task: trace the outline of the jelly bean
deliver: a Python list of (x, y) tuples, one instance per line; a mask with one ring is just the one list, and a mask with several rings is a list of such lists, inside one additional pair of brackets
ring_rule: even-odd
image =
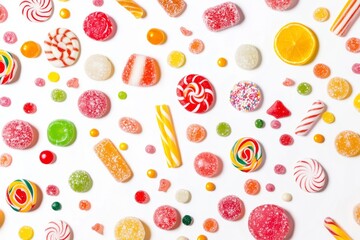
[(266, 4), (270, 7), (275, 10), (282, 11), (286, 10), (290, 8), (291, 8), (294, 3), (294, 1), (292, 0), (266, 0)]
[(285, 86), (294, 86), (295, 85), (295, 81), (289, 78), (286, 78), (283, 82), (282, 84)]
[(360, 204), (357, 204), (353, 209), (353, 215), (354, 219), (356, 222), (356, 223), (360, 225)]
[(147, 145), (145, 148), (145, 152), (150, 153), (148, 154), (153, 154), (157, 151), (156, 150), (155, 146), (151, 145)]
[(292, 136), (287, 134), (282, 134), (284, 135), (281, 135), (279, 140), (281, 144), (285, 146), (292, 145), (294, 141), (294, 140)]
[(99, 136), (99, 132), (98, 129), (92, 128), (94, 129), (91, 129), (89, 133), (91, 137), (95, 137)]
[(260, 64), (261, 60), (261, 56), (260, 52), (257, 47), (248, 44), (244, 44), (240, 46), (239, 46), (235, 54), (235, 60), (237, 65), (241, 68), (247, 70), (251, 70), (257, 68)]
[(208, 240), (208, 238), (204, 235), (199, 235), (196, 240)]
[(202, 141), (205, 139), (207, 132), (206, 134), (206, 129), (202, 126), (198, 124), (192, 124), (188, 126), (186, 132), (187, 139), (191, 142), (193, 142), (197, 143)]
[(127, 97), (127, 93), (123, 91), (119, 91), (118, 96), (119, 99), (121, 100), (125, 100)]
[(186, 203), (190, 202), (191, 198), (191, 193), (187, 190), (183, 189), (179, 189), (179, 191), (178, 189), (175, 195), (175, 199), (180, 203)]
[(76, 128), (74, 124), (70, 121), (62, 119), (58, 119), (50, 123), (47, 130), (47, 136), (50, 143), (56, 146), (61, 146), (63, 147), (71, 145), (76, 139)]
[(87, 192), (92, 188), (93, 184), (93, 182), (91, 176), (86, 171), (80, 170), (76, 170), (78, 171), (74, 171), (70, 176), (68, 180), (68, 182), (71, 188), (76, 192)]
[(158, 190), (159, 191), (168, 192), (166, 191), (170, 188), (171, 184), (169, 180), (165, 179), (161, 179), (160, 182), (160, 184)]
[(267, 183), (265, 187), (268, 192), (273, 192), (275, 189), (275, 185), (274, 185), (270, 183), (268, 183), (268, 185)]
[(291, 113), (285, 106), (281, 101), (277, 100), (278, 101), (275, 101), (273, 105), (267, 110), (267, 114), (274, 116), (277, 119), (290, 116), (291, 114)]
[(123, 142), (121, 144), (120, 142), (119, 149), (124, 151), (128, 149), (128, 144)]
[(17, 42), (17, 36), (14, 32), (10, 31), (8, 31), (4, 33), (3, 38), (4, 41), (9, 44), (13, 44)]
[(280, 164), (276, 164), (274, 167), (274, 172), (277, 174), (282, 175), (286, 173), (286, 167)]
[(35, 81), (34, 80), (36, 86), (41, 87), (45, 86), (45, 80), (42, 78), (36, 78)]
[(71, 15), (69, 10), (66, 8), (61, 8), (59, 13), (60, 17), (64, 19), (68, 19), (70, 16)]
[(217, 65), (220, 67), (225, 67), (227, 64), (227, 59), (226, 59), (222, 57), (217, 60)]
[(168, 205), (164, 205), (159, 207), (155, 210), (153, 217), (153, 220), (156, 226), (164, 230), (171, 230), (177, 227), (179, 221), (180, 215), (178, 211), (174, 208)]
[(255, 122), (255, 127), (258, 128), (263, 128), (265, 126), (265, 122), (261, 119), (256, 119)]
[(270, 126), (274, 129), (279, 129), (281, 126), (281, 122), (277, 120), (272, 120), (270, 124)]
[(315, 142), (319, 143), (323, 143), (325, 140), (324, 136), (321, 134), (315, 134), (313, 138)]
[(94, 118), (96, 119), (101, 118), (107, 115), (110, 110), (110, 100), (106, 94), (98, 90), (88, 90), (83, 93), (80, 96), (78, 100), (78, 108), (81, 113), (85, 116), (89, 118)]
[(181, 236), (176, 239), (177, 240), (189, 240), (189, 238), (182, 236)]
[(318, 7), (320, 8), (316, 8), (313, 13), (313, 17), (316, 21), (320, 22), (324, 22), (328, 20), (330, 16), (330, 13), (328, 9), (323, 7)]
[(193, 222), (193, 218), (192, 217), (188, 215), (184, 215), (182, 219), (182, 223), (187, 226), (191, 225)]
[(336, 137), (335, 140), (335, 144), (337, 152), (341, 155), (347, 157), (354, 157), (360, 154), (360, 136), (359, 134), (349, 130), (348, 130), (340, 132)]
[(218, 210), (220, 214), (225, 220), (234, 221), (241, 219), (244, 214), (245, 210), (244, 205), (241, 199), (236, 196), (232, 195), (230, 195), (221, 199), (218, 204)]
[(192, 31), (191, 31), (184, 27), (180, 27), (180, 29), (181, 33), (185, 36), (191, 36), (192, 35)]
[(82, 200), (79, 202), (79, 206), (80, 210), (82, 210), (87, 211), (91, 209), (91, 203), (87, 200)]
[(231, 128), (229, 124), (225, 122), (221, 122), (217, 125), (216, 130), (216, 131), (219, 136), (226, 137), (230, 135), (231, 133)]
[(194, 167), (197, 173), (202, 176), (205, 177), (212, 177), (216, 176), (219, 172), (221, 167), (221, 162), (219, 158), (215, 155), (209, 152), (203, 152), (199, 154), (195, 157), (194, 163)]
[(58, 196), (60, 192), (59, 188), (57, 186), (53, 185), (48, 185), (46, 189), (46, 193), (50, 196)]
[(51, 97), (54, 102), (64, 102), (66, 100), (67, 96), (66, 92), (64, 90), (58, 89), (53, 89), (51, 93)]
[(118, 222), (115, 227), (115, 240), (141, 240), (145, 239), (145, 237), (146, 233), (145, 228), (141, 220), (137, 218), (133, 217), (125, 217)]
[(149, 202), (150, 201), (150, 197), (147, 192), (140, 190), (141, 191), (137, 191), (135, 194), (135, 201), (141, 204), (145, 204)]
[(135, 119), (128, 117), (122, 117), (121, 119), (120, 117), (119, 123), (120, 129), (128, 133), (137, 134), (141, 133), (142, 131), (142, 127), (140, 123)]
[(333, 113), (327, 111), (323, 113), (321, 117), (322, 117), (322, 120), (326, 123), (330, 124), (334, 122), (335, 122), (335, 117)]
[(207, 182), (205, 187), (207, 191), (215, 191), (216, 187), (216, 185), (215, 184), (211, 182)]
[(29, 240), (33, 239), (34, 233), (34, 231), (32, 227), (28, 226), (24, 226), (20, 228), (18, 234), (21, 240)]
[(215, 219), (211, 218), (207, 218), (203, 223), (203, 229), (208, 232), (213, 233), (217, 232), (218, 230), (218, 223)]
[(360, 52), (360, 40), (359, 38), (351, 37), (353, 38), (349, 38), (346, 42), (346, 50), (353, 53), (357, 53)]
[(6, 21), (8, 17), (8, 13), (6, 8), (4, 6), (0, 4), (0, 23), (2, 23)]
[(102, 224), (96, 223), (93, 227), (92, 225), (92, 230), (93, 230), (98, 233), (102, 235), (104, 234), (104, 226)]
[(350, 83), (346, 80), (342, 78), (338, 77), (334, 77), (328, 82), (327, 91), (329, 96), (334, 99), (338, 100), (342, 100), (347, 98), (351, 95), (352, 89), (352, 87)]
[(315, 76), (322, 79), (326, 78), (330, 76), (331, 72), (330, 68), (326, 65), (321, 63), (317, 64), (313, 67), (313, 72)]
[(12, 161), (12, 156), (10, 154), (4, 153), (5, 154), (1, 154), (0, 159), (0, 167), (7, 167), (11, 165)]
[(282, 200), (286, 202), (288, 202), (292, 201), (293, 198), (291, 194), (289, 193), (284, 193), (282, 196)]
[(355, 108), (359, 111), (360, 111), (360, 93), (358, 94), (357, 94), (353, 101), (353, 104)]
[(7, 97), (1, 97), (0, 100), (0, 105), (4, 107), (9, 107), (11, 104), (11, 99)]
[(156, 178), (157, 177), (157, 173), (156, 170), (152, 169), (149, 169), (147, 172), (147, 176), (150, 178)]
[(48, 150), (45, 150), (41, 152), (39, 156), (40, 161), (44, 164), (50, 164), (54, 162), (55, 162), (56, 158), (56, 155), (52, 152)]
[(57, 202), (53, 202), (51, 206), (51, 207), (54, 211), (58, 211), (61, 210), (62, 206), (61, 203), (56, 201)]
[(33, 103), (32, 103), (28, 102), (30, 103), (25, 103), (23, 107), (23, 109), (25, 113), (32, 114), (36, 112), (37, 110), (37, 108), (35, 104)]
[(244, 18), (242, 13), (240, 9), (235, 3), (231, 2), (227, 2), (211, 7), (205, 10), (203, 14), (203, 20), (206, 26), (210, 31), (214, 31), (215, 32), (224, 30), (231, 27), (235, 26), (241, 22)]
[(113, 22), (112, 18), (110, 16), (103, 12), (98, 11), (90, 14), (86, 17), (83, 23), (83, 29), (86, 35), (92, 39), (98, 41), (104, 41), (110, 39), (115, 33), (116, 29)]
[(66, 84), (69, 88), (78, 88), (79, 86), (79, 82), (78, 78), (72, 78), (68, 80)]
[(164, 31), (160, 29), (155, 28), (151, 28), (147, 33), (147, 39), (149, 42), (150, 43), (154, 45), (160, 45), (164, 43), (165, 43), (166, 39), (166, 35)]
[(33, 41), (28, 41), (24, 43), (23, 44), (20, 49), (20, 50), (23, 55), (24, 56), (28, 58), (35, 58), (39, 56), (41, 52), (41, 48), (40, 45)]
[(37, 140), (36, 136), (36, 131), (30, 123), (20, 120), (13, 120), (5, 124), (5, 125), (2, 130), (2, 136), (5, 143), (8, 147), (15, 149), (25, 149), (29, 148), (34, 145), (36, 140)]
[(244, 187), (244, 189), (247, 194), (252, 195), (257, 195), (260, 191), (260, 184), (257, 180), (253, 179), (249, 179), (245, 182)]
[(103, 81), (109, 79), (113, 74), (114, 68), (112, 62), (105, 56), (100, 54), (96, 54), (88, 57), (85, 63), (85, 72), (88, 77), (94, 80), (101, 81)]
[(50, 72), (48, 75), (48, 80), (52, 82), (58, 82), (60, 80), (60, 76), (59, 73), (55, 72)]
[(203, 41), (199, 39), (194, 39), (189, 45), (189, 51), (192, 53), (197, 54), (201, 53), (204, 49), (205, 47)]
[(312, 87), (309, 83), (303, 82), (299, 84), (297, 88), (297, 92), (301, 95), (309, 95), (312, 91)]
[(170, 52), (167, 58), (167, 62), (170, 66), (174, 68), (178, 68), (182, 67), (185, 63), (186, 61), (186, 57), (182, 52), (178, 51), (173, 51), (171, 52)]

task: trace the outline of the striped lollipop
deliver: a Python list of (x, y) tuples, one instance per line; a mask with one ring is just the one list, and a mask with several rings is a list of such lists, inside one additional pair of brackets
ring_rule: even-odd
[(313, 159), (304, 159), (306, 160), (301, 160), (296, 163), (294, 169), (294, 175), (296, 183), (300, 186), (301, 189), (307, 192), (311, 193), (318, 192), (324, 189), (324, 188), (326, 184), (326, 174), (321, 164), (317, 161)]
[(6, 198), (7, 202), (11, 208), (15, 211), (20, 212), (27, 212), (31, 210), (36, 206), (38, 198), (38, 190), (36, 185), (32, 182), (28, 180), (24, 179), (19, 179), (14, 181), (8, 186), (6, 194)]
[(262, 162), (263, 158), (262, 148), (259, 142), (256, 140), (247, 136), (236, 141), (232, 148), (230, 152), (230, 157), (234, 166), (235, 167), (244, 172), (249, 172), (254, 171), (259, 168)]
[(29, 21), (34, 22), (43, 22), (48, 20), (51, 16), (53, 12), (53, 4), (52, 0), (23, 0), (20, 4), (21, 9), (22, 13)]
[(0, 84), (6, 84), (11, 83), (14, 79), (17, 72), (18, 67), (18, 63), (11, 53), (0, 49)]

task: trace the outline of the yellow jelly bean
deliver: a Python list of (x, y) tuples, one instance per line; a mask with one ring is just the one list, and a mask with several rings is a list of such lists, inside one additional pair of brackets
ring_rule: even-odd
[(227, 64), (227, 59), (226, 59), (222, 57), (218, 59), (217, 63), (219, 67), (225, 67)]
[(204, 235), (199, 235), (197, 238), (197, 240), (207, 240), (208, 238)]
[(128, 149), (128, 144), (126, 143), (120, 143), (119, 148), (121, 149), (119, 150), (124, 150), (124, 151)]
[(60, 79), (60, 75), (56, 72), (50, 72), (48, 75), (48, 80), (52, 82), (58, 82)]
[(65, 8), (62, 8), (59, 13), (60, 17), (64, 19), (66, 19), (70, 17), (70, 15), (71, 15), (69, 10)]
[(206, 183), (206, 186), (205, 187), (207, 191), (214, 191), (216, 189), (216, 185), (214, 183), (210, 182)]
[(33, 41), (28, 41), (24, 43), (23, 44), (20, 49), (20, 50), (23, 55), (24, 56), (28, 58), (35, 58), (39, 56), (41, 52), (41, 48), (40, 45)]
[(330, 16), (330, 13), (328, 9), (323, 7), (320, 7), (316, 9), (315, 10), (313, 14), (313, 16), (316, 21), (323, 22), (328, 20)]
[(354, 99), (353, 104), (355, 108), (359, 111), (360, 111), (360, 92)]
[(21, 240), (30, 240), (32, 239), (34, 235), (34, 231), (32, 227), (28, 226), (24, 226), (22, 227), (21, 227), (18, 233), (19, 236)]
[(335, 121), (335, 117), (333, 113), (327, 111), (323, 113), (322, 116), (322, 120), (326, 123), (330, 124), (334, 122)]
[(184, 65), (186, 61), (186, 57), (185, 56), (182, 52), (178, 51), (172, 51), (168, 56), (167, 61), (170, 66), (175, 68), (179, 68), (183, 66)]
[(3, 224), (5, 220), (5, 216), (4, 212), (0, 209), (0, 229)]
[(91, 137), (95, 137), (99, 136), (99, 131), (96, 129), (94, 128), (90, 130), (90, 135)]
[(315, 142), (319, 143), (323, 143), (325, 140), (324, 136), (321, 134), (315, 134), (313, 138)]
[(151, 28), (147, 33), (147, 39), (150, 43), (154, 45), (158, 45), (163, 44), (166, 40), (166, 36), (165, 32), (161, 30), (156, 28)]
[(157, 177), (157, 173), (156, 170), (152, 169), (149, 169), (147, 172), (147, 176), (150, 178), (156, 178)]

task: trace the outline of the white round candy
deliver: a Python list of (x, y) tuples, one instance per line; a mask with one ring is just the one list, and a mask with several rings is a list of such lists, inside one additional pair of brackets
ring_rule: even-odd
[(175, 197), (178, 202), (183, 203), (188, 203), (191, 199), (191, 193), (187, 190), (183, 189), (179, 189), (176, 193)]
[(239, 46), (235, 54), (235, 60), (238, 66), (243, 69), (250, 70), (254, 69), (260, 65), (261, 60), (261, 56), (260, 52), (255, 46), (247, 44), (246, 44)]
[(85, 64), (85, 71), (88, 77), (89, 77), (94, 80), (98, 80), (101, 81), (109, 79), (112, 76), (113, 72), (113, 66), (110, 60), (105, 56), (98, 54), (90, 56), (86, 61)]
[(178, 240), (189, 240), (187, 237), (181, 236), (176, 239)]
[(292, 201), (292, 197), (293, 198), (291, 194), (289, 193), (284, 193), (282, 196), (282, 200), (286, 202), (288, 202)]

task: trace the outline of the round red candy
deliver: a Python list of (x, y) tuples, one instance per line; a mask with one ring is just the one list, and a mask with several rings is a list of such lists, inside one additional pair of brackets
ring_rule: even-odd
[(285, 146), (292, 145), (294, 141), (293, 137), (291, 135), (287, 134), (282, 134), (284, 135), (281, 135), (279, 140), (281, 144)]
[(85, 116), (91, 118), (100, 118), (104, 116), (109, 112), (110, 108), (110, 101), (106, 94), (98, 90), (89, 90), (87, 91), (86, 91), (79, 97), (78, 102), (78, 107), (81, 113)]
[(156, 226), (164, 230), (171, 230), (178, 226), (179, 224), (180, 215), (176, 209), (172, 207), (167, 205), (165, 205), (158, 207), (155, 211), (153, 216), (153, 220)]
[(273, 239), (280, 240), (287, 239), (287, 237), (291, 235), (292, 227), (292, 221), (290, 217), (284, 209), (276, 205), (269, 204), (265, 204), (257, 207), (251, 212), (248, 221), (248, 227), (250, 232), (254, 237), (255, 239), (260, 240), (275, 240)]
[(90, 14), (89, 14), (84, 21), (83, 26), (83, 28), (86, 34), (87, 35), (91, 38), (98, 41), (103, 41), (109, 39), (114, 33), (114, 25), (112, 19), (106, 14), (102, 12), (94, 12)]
[(28, 148), (34, 143), (35, 139), (35, 132), (32, 126), (28, 122), (20, 120), (14, 120), (9, 122), (3, 127), (2, 134), (3, 139), (7, 146), (11, 148), (18, 149), (24, 149)]
[(274, 166), (274, 171), (277, 175), (278, 174), (282, 175), (286, 173), (286, 167), (280, 164), (278, 164)]
[(149, 202), (150, 201), (150, 197), (147, 192), (140, 190), (141, 191), (137, 191), (135, 194), (135, 201), (141, 204), (144, 204)]
[(293, 2), (293, 0), (266, 0), (267, 5), (270, 7), (275, 10), (283, 11), (288, 9), (292, 6)]
[(236, 196), (232, 195), (230, 195), (221, 199), (218, 204), (218, 210), (221, 216), (225, 219), (231, 221), (235, 221), (241, 219), (244, 214), (245, 210), (244, 204), (243, 203), (241, 199)]
[(50, 196), (58, 196), (60, 192), (59, 188), (57, 186), (53, 185), (48, 185), (46, 189), (46, 193)]
[(55, 154), (52, 152), (48, 150), (45, 150), (41, 152), (39, 156), (40, 161), (44, 164), (50, 164), (54, 162), (56, 158)]
[(203, 152), (196, 156), (194, 163), (194, 166), (197, 173), (202, 176), (207, 177), (212, 177), (219, 173), (220, 167), (220, 162), (219, 158), (215, 155), (209, 152)]

